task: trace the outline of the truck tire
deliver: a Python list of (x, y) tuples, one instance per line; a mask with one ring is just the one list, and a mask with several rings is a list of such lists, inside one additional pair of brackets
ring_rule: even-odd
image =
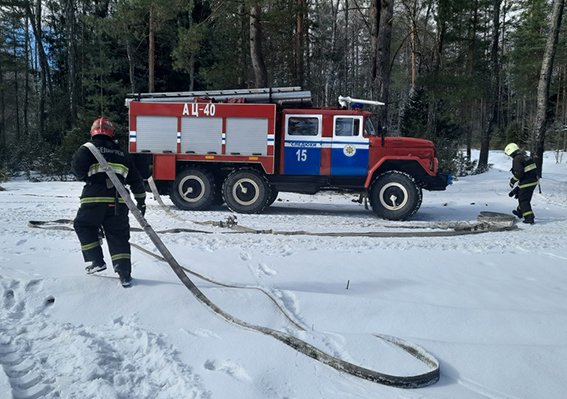
[(184, 170), (176, 176), (170, 193), (170, 197), (173, 203), (179, 208), (183, 210), (199, 211), (208, 209), (211, 205), (214, 198), (215, 191), (215, 187), (213, 175), (208, 171), (197, 168), (190, 168)]
[(229, 209), (238, 213), (254, 214), (262, 211), (267, 207), (270, 196), (270, 188), (267, 179), (259, 172), (254, 169), (248, 168), (236, 169), (228, 175), (223, 184), (223, 195), (224, 201)]
[(422, 199), (422, 190), (417, 184), (412, 176), (406, 173), (398, 171), (391, 171), (378, 176), (372, 184), (370, 190), (370, 203), (376, 215), (382, 218), (392, 220), (405, 220), (409, 218), (417, 212), (421, 205)]
[(278, 190), (272, 187), (270, 187), (271, 192), (270, 193), (270, 197), (267, 203), (267, 206), (271, 206), (276, 200), (279, 194)]

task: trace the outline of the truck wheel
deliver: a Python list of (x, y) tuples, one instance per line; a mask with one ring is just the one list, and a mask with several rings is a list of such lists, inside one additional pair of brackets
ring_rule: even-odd
[(223, 197), (225, 202), (229, 209), (235, 212), (251, 214), (258, 213), (265, 209), (270, 198), (270, 188), (266, 178), (254, 169), (246, 168), (235, 170), (228, 175), (223, 184)]
[(422, 199), (422, 190), (416, 183), (412, 176), (406, 173), (397, 171), (391, 171), (379, 176), (373, 183), (370, 189), (370, 202), (374, 212), (381, 218), (392, 220), (406, 220), (416, 213), (421, 205)]
[(196, 168), (184, 169), (180, 174), (178, 174), (174, 182), (170, 195), (172, 202), (179, 208), (183, 210), (190, 210), (195, 211), (209, 209), (213, 200), (215, 191), (214, 178), (210, 172)]

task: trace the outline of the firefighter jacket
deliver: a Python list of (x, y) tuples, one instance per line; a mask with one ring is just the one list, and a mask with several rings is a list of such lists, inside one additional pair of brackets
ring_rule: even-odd
[[(98, 203), (113, 203), (117, 202), (124, 203), (123, 199), (119, 197), (116, 190), (100, 164), (88, 148), (82, 145), (73, 156), (71, 164), (71, 168), (73, 173), (77, 179), (86, 183), (81, 194), (81, 204)], [(139, 202), (144, 202), (146, 195), (143, 179), (134, 164), (129, 154), (125, 151), (109, 137), (98, 135), (93, 137), (92, 141), (114, 171), (122, 183), (129, 185), (135, 199)]]
[(519, 182), (519, 188), (525, 188), (535, 186), (538, 184), (538, 174), (537, 167), (534, 160), (528, 155), (520, 151), (518, 151), (513, 158), (513, 163), (511, 171), (513, 175), (512, 179)]

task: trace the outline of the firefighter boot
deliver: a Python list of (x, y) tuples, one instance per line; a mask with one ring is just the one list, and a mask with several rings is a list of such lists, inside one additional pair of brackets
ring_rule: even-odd
[(120, 272), (122, 271), (118, 272), (118, 273), (121, 285), (124, 287), (127, 287), (131, 285), (132, 279), (131, 274), (128, 272)]
[(85, 270), (87, 274), (94, 274), (92, 273), (100, 272), (106, 270), (106, 264), (102, 261), (93, 261), (91, 264), (85, 267)]

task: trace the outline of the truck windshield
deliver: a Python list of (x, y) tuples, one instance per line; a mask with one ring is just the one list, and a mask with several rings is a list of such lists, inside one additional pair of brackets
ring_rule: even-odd
[(375, 136), (376, 134), (376, 132), (370, 118), (366, 118), (365, 121), (364, 130), (364, 134), (366, 135), (370, 135)]

